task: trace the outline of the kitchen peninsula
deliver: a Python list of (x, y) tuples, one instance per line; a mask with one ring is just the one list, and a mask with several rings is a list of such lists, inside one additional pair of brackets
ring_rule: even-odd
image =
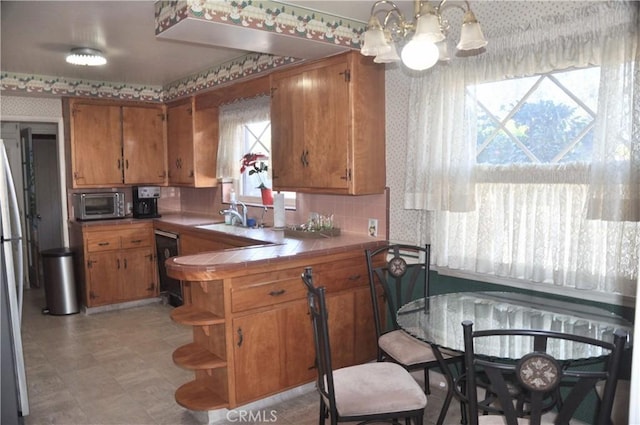
[[(185, 304), (171, 311), (173, 320), (193, 327), (193, 342), (175, 350), (173, 356), (175, 364), (194, 370), (195, 378), (177, 389), (175, 396), (177, 402), (188, 409), (202, 411), (236, 407), (312, 381), (316, 375), (313, 337), (307, 311), (306, 292), (300, 278), (305, 267), (312, 266), (318, 285), (327, 287), (334, 367), (338, 368), (372, 360), (376, 355), (376, 342), (364, 250), (381, 246), (385, 241), (360, 234), (346, 233), (336, 237), (295, 239), (285, 236), (283, 230), (241, 228), (220, 224), (197, 226), (199, 231), (244, 241), (254, 241), (254, 245), (170, 258), (166, 265), (169, 276), (182, 280), (185, 286)], [(163, 227), (162, 221), (156, 221), (156, 227)]]

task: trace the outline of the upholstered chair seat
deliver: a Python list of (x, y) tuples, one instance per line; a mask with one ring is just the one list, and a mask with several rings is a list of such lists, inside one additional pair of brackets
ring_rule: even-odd
[[(379, 336), (378, 345), (387, 355), (391, 357), (397, 362), (403, 365), (409, 366), (437, 361), (436, 357), (431, 346), (412, 337), (402, 330), (395, 330)], [(442, 356), (446, 359), (452, 356), (441, 349)]]
[(401, 419), (406, 424), (422, 425), (427, 399), (421, 387), (404, 367), (396, 363), (388, 362), (365, 363), (333, 370), (332, 364), (327, 305), (324, 287), (315, 287), (311, 267), (306, 267), (301, 278), (307, 290), (307, 298), (314, 339), (317, 375), (316, 387), (320, 395), (319, 425), (324, 425), (326, 420), (330, 419), (332, 425), (342, 422), (370, 423), (383, 421), (398, 424)]
[(368, 363), (350, 367), (347, 367), (333, 371), (336, 405), (339, 416), (362, 416), (375, 415), (390, 412), (410, 411), (424, 408), (427, 402), (424, 392), (414, 379), (409, 375), (403, 367), (394, 363)]

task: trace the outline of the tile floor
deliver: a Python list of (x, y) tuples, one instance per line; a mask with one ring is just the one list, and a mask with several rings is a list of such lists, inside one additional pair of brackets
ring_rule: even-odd
[[(63, 425), (150, 425), (154, 424), (189, 425), (202, 423), (203, 414), (195, 415), (178, 405), (174, 399), (174, 391), (180, 385), (192, 379), (193, 373), (173, 365), (171, 354), (176, 347), (191, 342), (191, 329), (172, 322), (168, 314), (172, 307), (158, 303), (122, 310), (85, 315), (51, 316), (40, 314), (45, 302), (43, 290), (30, 290), (25, 292), (23, 319), (23, 339), (31, 412), (26, 418), (26, 425), (56, 424)], [(264, 422), (250, 422), (289, 425), (317, 425), (318, 397), (314, 390), (262, 410), (275, 413), (266, 417)], [(425, 424), (434, 424), (442, 402), (443, 390), (433, 387), (425, 414)], [(455, 404), (450, 410), (447, 424), (459, 424), (459, 408)], [(227, 420), (218, 423), (241, 423)]]

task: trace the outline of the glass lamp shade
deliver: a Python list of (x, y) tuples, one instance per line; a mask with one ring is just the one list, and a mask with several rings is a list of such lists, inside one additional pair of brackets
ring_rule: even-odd
[(446, 40), (436, 43), (436, 45), (438, 48), (439, 53), (439, 57), (438, 60), (441, 61), (450, 61), (450, 57), (448, 51)]
[(486, 46), (488, 43), (483, 34), (480, 25), (471, 11), (466, 11), (464, 18), (464, 22), (461, 29), (460, 41), (456, 47), (459, 50), (472, 50), (479, 49)]
[(421, 16), (417, 20), (416, 27), (415, 36), (422, 37), (431, 42), (436, 43), (445, 39), (445, 36), (442, 32), (439, 21), (438, 17), (434, 14), (429, 13)]
[(410, 42), (405, 45), (401, 53), (402, 61), (408, 68), (419, 71), (427, 69), (433, 66), (437, 63), (439, 56), (439, 49), (435, 44), (424, 37), (418, 37), (414, 36)]
[(400, 61), (400, 57), (397, 52), (397, 50), (394, 43), (392, 42), (389, 44), (390, 48), (387, 52), (379, 54), (374, 58), (374, 62), (379, 63), (391, 63)]
[(361, 49), (361, 54), (368, 56), (377, 56), (385, 53), (389, 51), (391, 47), (385, 39), (382, 29), (370, 29), (365, 32), (363, 45)]
[(74, 48), (66, 58), (66, 62), (74, 65), (89, 66), (96, 66), (105, 65), (107, 62), (101, 51), (95, 49), (85, 48)]
[(367, 28), (367, 30), (364, 34), (363, 44), (361, 48), (361, 54), (365, 56), (377, 56), (388, 52), (392, 48), (387, 41), (383, 30), (381, 24), (376, 16), (371, 16)]

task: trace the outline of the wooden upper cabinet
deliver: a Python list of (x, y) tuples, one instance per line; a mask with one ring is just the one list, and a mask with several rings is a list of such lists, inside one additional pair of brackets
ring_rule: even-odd
[(65, 142), (68, 147), (67, 152), (69, 180), (72, 188), (107, 187), (121, 186), (125, 184), (165, 184), (165, 164), (164, 105), (138, 104), (134, 103), (128, 104), (113, 101), (64, 98), (63, 103), (63, 111), (65, 122)]
[(194, 179), (194, 172), (190, 158), (192, 157), (190, 152), (192, 144), (193, 135), (192, 112), (191, 102), (173, 105), (167, 107), (167, 152), (168, 176), (170, 184), (190, 184)]
[(353, 195), (383, 193), (385, 185), (385, 114), (384, 67), (355, 52), (351, 52), (271, 74), (272, 169), (275, 189), (315, 193), (349, 194)]
[(124, 174), (125, 183), (132, 184), (153, 184), (160, 185), (164, 183), (166, 178), (164, 123), (164, 111), (162, 106), (147, 107), (125, 106), (122, 110), (123, 136)]
[(122, 161), (122, 143), (121, 110), (119, 106), (113, 105), (72, 102), (69, 107), (70, 125), (66, 126), (70, 131), (71, 157), (71, 179), (73, 187), (117, 186), (123, 184)]
[(170, 185), (197, 187), (213, 187), (217, 185), (216, 172), (218, 141), (218, 106), (201, 103), (199, 96), (188, 98), (167, 105), (167, 141), (168, 151), (167, 160), (169, 173), (168, 179)]

